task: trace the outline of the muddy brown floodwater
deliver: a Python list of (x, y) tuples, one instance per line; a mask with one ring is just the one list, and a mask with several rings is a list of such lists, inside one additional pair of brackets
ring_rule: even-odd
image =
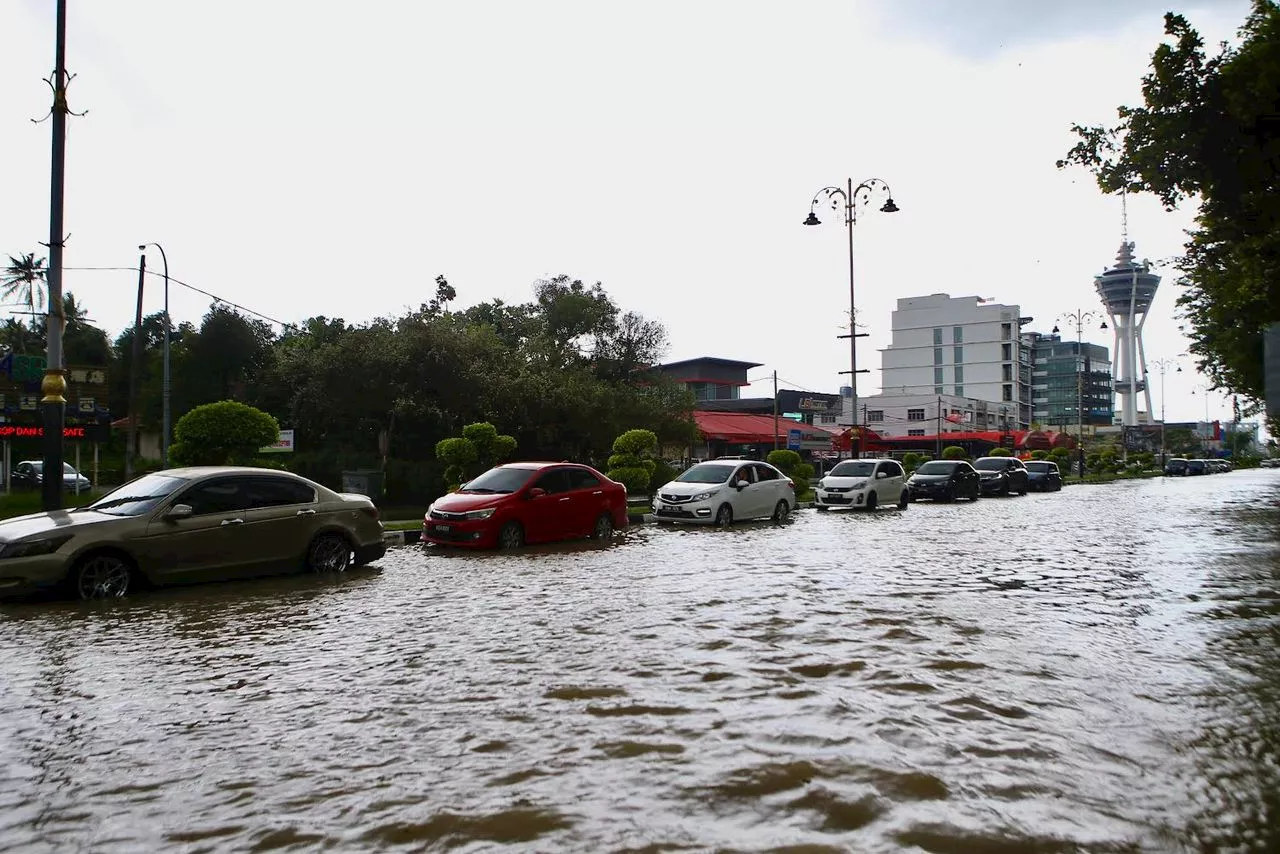
[(1280, 850), (1280, 578), (1280, 471), (1258, 471), (1069, 488), (1061, 493), (857, 514), (801, 512), (785, 525), (759, 524), (724, 531), (634, 527), (610, 546), (563, 546), (504, 556), (396, 549), (376, 568), (333, 579), (298, 577), (155, 592), (112, 603), (30, 603), (0, 607), (0, 850), (9, 851), (771, 851), (1086, 852)]

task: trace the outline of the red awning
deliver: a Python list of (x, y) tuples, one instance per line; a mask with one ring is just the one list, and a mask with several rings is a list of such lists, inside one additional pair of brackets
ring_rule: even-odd
[[(695, 410), (693, 414), (697, 426), (704, 439), (711, 441), (722, 441), (736, 444), (773, 443), (775, 438), (775, 419), (771, 416), (743, 413), (731, 413)], [(806, 441), (821, 441), (830, 439), (830, 432), (784, 418), (776, 420), (776, 436), (784, 447), (790, 430), (798, 429), (802, 431), (802, 439)]]

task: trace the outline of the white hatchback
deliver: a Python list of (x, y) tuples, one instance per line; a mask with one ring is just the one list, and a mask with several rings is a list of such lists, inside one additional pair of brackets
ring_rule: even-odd
[(906, 509), (910, 499), (910, 492), (907, 486), (905, 473), (900, 463), (891, 459), (859, 459), (839, 462), (820, 482), (815, 492), (815, 507), (820, 510), (836, 507), (873, 509), (881, 505), (895, 505), (900, 509)]
[(775, 467), (763, 462), (725, 459), (708, 461), (693, 466), (659, 489), (653, 501), (653, 512), (659, 521), (703, 523), (725, 526), (735, 521), (762, 518), (784, 519), (796, 505), (794, 482)]

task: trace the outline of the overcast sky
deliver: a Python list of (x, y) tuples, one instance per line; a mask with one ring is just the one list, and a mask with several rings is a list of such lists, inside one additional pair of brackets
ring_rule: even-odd
[[(861, 395), (875, 390), (895, 299), (938, 291), (1020, 304), (1043, 332), (1064, 312), (1100, 308), (1092, 278), (1112, 262), (1120, 241), (1120, 203), (1099, 193), (1090, 175), (1053, 165), (1071, 145), (1070, 124), (1112, 122), (1117, 105), (1139, 101), (1139, 81), (1162, 34), (1163, 4), (1146, 1), (929, 0), (810, 2), (457, 2), (270, 0), (72, 2), (68, 30), (71, 108), (90, 112), (69, 124), (66, 195), (67, 267), (137, 267), (137, 244), (157, 240), (167, 249), (172, 276), (285, 322), (320, 314), (359, 322), (428, 300), (436, 274), (448, 276), (464, 306), (493, 298), (525, 302), (536, 279), (561, 273), (603, 284), (621, 306), (663, 321), (671, 336), (670, 360), (710, 355), (761, 362), (752, 379), (777, 371), (783, 386), (834, 393), (847, 367), (847, 343), (836, 338), (848, 312), (847, 254), (837, 214), (822, 228), (801, 227), (813, 194), (824, 186), (879, 176), (889, 183), (901, 213), (860, 217), (857, 236), (857, 307), (871, 337), (860, 340)], [(48, 111), (54, 0), (10, 0), (0, 4), (0, 140), (0, 253), (42, 252), (48, 237), (50, 125), (30, 123)], [(67, 270), (65, 284), (112, 335), (132, 322), (135, 273)], [(1141, 258), (1177, 254), (1192, 212), (1167, 213), (1151, 198), (1131, 198), (1129, 231)], [(1148, 359), (1185, 352), (1173, 311), (1178, 289), (1167, 275), (1145, 331)], [(1232, 36), (1247, 14), (1248, 0), (1196, 0), (1179, 7), (1212, 43)], [(1166, 378), (1169, 420), (1205, 417), (1189, 359), (1184, 373)], [(174, 320), (199, 322), (209, 298), (175, 287), (170, 294)], [(162, 295), (151, 279), (144, 310), (160, 311)], [(1210, 417), (1229, 417), (1229, 402), (1211, 395)], [(1087, 338), (1111, 347), (1109, 333)], [(767, 381), (745, 393), (771, 393)]]

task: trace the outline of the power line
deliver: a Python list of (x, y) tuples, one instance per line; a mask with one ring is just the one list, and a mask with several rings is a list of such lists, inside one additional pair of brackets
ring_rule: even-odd
[[(207, 291), (176, 278), (172, 274), (167, 278), (171, 284), (175, 284), (206, 296), (218, 303), (227, 305), (236, 309), (287, 329), (299, 329), (298, 325), (282, 321)], [(97, 271), (136, 272), (137, 267), (64, 267), (65, 271)], [(146, 275), (163, 279), (163, 273), (152, 270), (145, 270)]]

